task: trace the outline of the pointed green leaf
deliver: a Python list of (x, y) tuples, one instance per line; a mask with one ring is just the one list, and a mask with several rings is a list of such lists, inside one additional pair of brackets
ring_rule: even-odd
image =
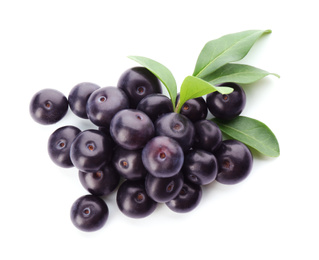
[(200, 54), (197, 61), (193, 75), (194, 76), (203, 78), (229, 62), (234, 62), (240, 60), (245, 57), (251, 48), (254, 44), (262, 35), (267, 33), (271, 33), (271, 30), (250, 30), (237, 33), (229, 34), (215, 40), (210, 41), (205, 45)]
[(275, 136), (271, 130), (263, 123), (255, 119), (243, 116), (239, 116), (234, 119), (229, 121), (225, 121), (215, 118), (212, 119), (219, 127), (223, 133), (237, 140), (242, 142), (248, 146), (253, 148), (263, 154), (267, 156), (274, 157), (278, 157), (280, 154), (279, 144)]
[(274, 73), (270, 73), (266, 71), (252, 66), (241, 64), (228, 63), (207, 76), (203, 79), (214, 85), (227, 82), (234, 82), (240, 84), (249, 84), (259, 80), (269, 75), (273, 75), (279, 78), (280, 76), (279, 75)]
[(170, 70), (166, 67), (160, 63), (151, 59), (145, 57), (139, 56), (129, 56), (129, 58), (137, 62), (148, 69), (149, 70), (163, 83), (166, 88), (168, 92), (174, 107), (175, 107), (175, 102), (177, 94), (177, 85), (174, 77)]
[(212, 92), (217, 91), (223, 94), (227, 94), (232, 93), (233, 89), (229, 87), (216, 87), (209, 83), (208, 82), (196, 77), (192, 76), (187, 76), (184, 80), (181, 86), (180, 91), (180, 96), (179, 101), (176, 107), (176, 112), (179, 112), (182, 106), (187, 100), (203, 96)]

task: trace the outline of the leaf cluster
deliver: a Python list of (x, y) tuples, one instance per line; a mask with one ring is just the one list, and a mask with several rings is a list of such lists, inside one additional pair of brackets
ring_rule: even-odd
[[(249, 65), (236, 63), (245, 57), (257, 40), (266, 34), (271, 33), (271, 30), (248, 30), (240, 32), (226, 35), (214, 40), (210, 41), (205, 44), (198, 57), (193, 74), (185, 78), (180, 88), (180, 97), (178, 103), (175, 104), (177, 93), (177, 85), (174, 77), (170, 70), (160, 63), (151, 59), (140, 56), (129, 56), (129, 57), (148, 69), (161, 81), (166, 88), (175, 108), (175, 112), (179, 112), (182, 106), (187, 100), (203, 96), (215, 91), (225, 94), (231, 93), (233, 89), (229, 87), (221, 87), (217, 84), (228, 82), (232, 82), (240, 84), (248, 84), (259, 80), (269, 75), (275, 76), (279, 78), (279, 74), (271, 73), (266, 71)], [(239, 116), (233, 120), (224, 122), (215, 118), (211, 120), (217, 123), (223, 133), (233, 138), (242, 142), (267, 156), (276, 157), (280, 155), (278, 142), (272, 131), (263, 123), (257, 120), (247, 117)]]

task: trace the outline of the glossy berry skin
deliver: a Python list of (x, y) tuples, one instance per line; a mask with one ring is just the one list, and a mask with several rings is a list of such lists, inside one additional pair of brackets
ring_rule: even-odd
[(123, 178), (131, 180), (135, 180), (144, 179), (147, 173), (147, 171), (144, 166), (142, 160), (142, 150), (128, 150), (123, 148), (119, 146), (117, 146), (114, 152), (112, 160), (114, 166), (117, 171)]
[(220, 129), (217, 124), (210, 120), (205, 119), (203, 120), (198, 121), (194, 124), (195, 130), (194, 147), (196, 148), (205, 150), (212, 153), (218, 148), (222, 141), (222, 133)]
[(125, 92), (129, 99), (130, 103), (130, 107), (135, 109), (140, 101), (145, 97), (150, 94), (157, 93), (162, 93), (162, 90), (160, 82), (156, 76), (144, 67), (134, 67), (125, 71), (121, 76), (118, 82), (117, 86)]
[[(206, 119), (208, 112), (207, 106), (206, 102), (203, 97), (197, 97), (199, 98), (190, 99), (185, 102), (181, 108), (180, 113), (181, 114), (185, 116), (193, 122), (197, 122), (195, 121)], [(178, 103), (179, 99), (179, 93), (176, 100), (176, 104)]]
[(89, 119), (96, 125), (100, 127), (109, 127), (111, 121), (114, 115), (120, 110), (129, 108), (129, 101), (125, 93), (121, 89), (114, 87), (103, 87), (93, 92), (90, 96), (87, 102), (86, 111)]
[(71, 90), (69, 94), (68, 99), (69, 105), (72, 112), (79, 117), (84, 119), (88, 119), (88, 117), (86, 111), (86, 106), (88, 99), (92, 93), (96, 90), (100, 88), (101, 87), (93, 83), (87, 82), (83, 82), (74, 86)]
[(81, 130), (76, 127), (72, 126), (65, 126), (59, 128), (52, 133), (49, 138), (48, 143), (48, 152), (51, 159), (55, 164), (59, 166), (64, 168), (68, 168), (73, 167), (73, 164), (70, 157), (70, 150), (72, 142), (81, 131)]
[(167, 206), (173, 211), (179, 213), (186, 213), (191, 211), (196, 208), (199, 204), (201, 200), (202, 196), (202, 190), (201, 186), (193, 183), (187, 182), (185, 181), (181, 190), (177, 196), (172, 200), (166, 203)]
[(179, 173), (171, 177), (165, 178), (161, 178), (155, 177), (151, 174), (148, 174), (145, 179), (145, 188), (148, 195), (155, 201), (159, 203), (164, 203), (169, 201), (175, 198), (179, 193), (182, 188), (184, 181), (183, 174), (184, 173), (180, 172)]
[(86, 172), (79, 171), (79, 179), (83, 187), (89, 192), (94, 195), (99, 196), (104, 196), (108, 195), (114, 191), (117, 187), (119, 184), (120, 180), (120, 176), (111, 164), (105, 164), (101, 169), (95, 172), (86, 173)]
[(188, 150), (192, 147), (194, 139), (195, 134), (195, 130), (193, 124), (187, 117), (182, 115), (178, 113), (174, 113), (165, 114), (155, 122), (156, 134), (158, 136), (167, 136), (177, 141), (184, 151)]
[(131, 150), (141, 149), (154, 135), (155, 131), (153, 123), (149, 117), (144, 113), (140, 111), (133, 109), (126, 109), (118, 112), (113, 118), (110, 125), (110, 133), (115, 142), (122, 147), (126, 149)]
[(162, 94), (161, 94), (155, 93), (157, 94), (151, 94), (145, 97), (139, 102), (137, 106), (137, 110), (143, 111), (144, 113), (148, 115), (153, 122), (154, 122), (160, 117), (165, 114), (170, 113), (174, 111), (172, 102), (171, 101), (168, 97)]
[(216, 180), (221, 183), (226, 184), (235, 184), (240, 182), (244, 180), (248, 176), (251, 171), (253, 163), (253, 158), (251, 153), (247, 146), (240, 142), (236, 140), (225, 140), (215, 153), (216, 158), (219, 166), (218, 173)]
[(171, 177), (177, 174), (181, 170), (184, 160), (184, 154), (179, 144), (173, 139), (166, 136), (157, 136), (150, 140), (142, 150), (142, 160), (145, 167), (152, 175), (156, 177), (163, 178)]
[(244, 91), (242, 87), (235, 83), (223, 83), (218, 86), (225, 86), (233, 88), (235, 90), (229, 94), (222, 94), (216, 91), (207, 95), (206, 100), (209, 111), (217, 118), (225, 120), (230, 120), (240, 115), (244, 108), (246, 103), (246, 96)]
[(156, 209), (157, 203), (149, 197), (145, 190), (144, 180), (139, 180), (135, 181), (129, 180), (125, 180), (120, 186), (117, 192), (116, 200), (118, 207), (122, 213), (129, 217), (134, 218), (144, 218), (150, 215)]
[(81, 171), (88, 172), (95, 172), (101, 169), (103, 165), (110, 162), (112, 157), (113, 149), (113, 144), (110, 138), (99, 130), (85, 130), (78, 135), (73, 142), (71, 146), (70, 155), (71, 160), (75, 167)]
[(199, 185), (206, 185), (214, 181), (217, 175), (218, 169), (217, 160), (213, 154), (203, 150), (194, 149), (188, 153), (185, 157), (185, 161), (183, 166), (183, 170), (185, 178), (189, 181)]
[(43, 89), (38, 92), (32, 97), (29, 108), (30, 114), (31, 116), (37, 123), (45, 125), (53, 124), (59, 121), (64, 117), (67, 112), (68, 108), (68, 101), (66, 97), (60, 91), (53, 89)]
[(92, 195), (86, 195), (77, 199), (72, 205), (70, 214), (71, 220), (75, 227), (82, 231), (89, 232), (96, 231), (102, 228), (105, 224), (108, 218), (109, 214), (109, 210), (107, 205), (100, 197)]

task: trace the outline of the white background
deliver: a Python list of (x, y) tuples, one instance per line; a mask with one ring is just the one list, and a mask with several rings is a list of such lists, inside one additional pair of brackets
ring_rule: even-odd
[[(319, 259), (319, 218), (318, 111), (318, 26), (319, 22), (316, 1), (246, 1), (165, 1), (79, 1), (12, 1), (0, 1), (0, 34), (1, 138), (0, 239), (1, 259), (210, 259)], [(92, 127), (87, 121), (76, 118), (70, 111), (62, 121), (52, 126), (43, 126), (34, 122), (29, 115), (29, 102), (34, 93), (43, 88), (55, 88), (67, 95), (71, 88), (78, 83), (88, 81), (104, 86), (115, 86), (122, 71), (137, 64), (126, 57), (130, 55), (142, 55), (156, 60), (170, 68), (179, 86), (185, 77), (192, 74), (198, 54), (206, 42), (226, 34), (249, 29), (272, 29), (272, 34), (265, 36), (257, 42), (243, 62), (281, 75), (280, 79), (270, 76), (246, 88), (247, 104), (243, 114), (261, 120), (271, 128), (279, 140), (281, 152), (280, 158), (267, 158), (256, 154), (252, 174), (243, 182), (234, 186), (225, 186), (215, 183), (204, 188), (202, 202), (195, 210), (187, 214), (178, 214), (170, 211), (163, 205), (158, 207), (152, 215), (144, 219), (130, 219), (118, 211), (114, 193), (106, 199), (110, 212), (108, 222), (101, 230), (93, 233), (85, 233), (78, 230), (72, 225), (69, 214), (72, 203), (87, 192), (81, 186), (75, 169), (62, 169), (53, 164), (47, 154), (47, 138), (58, 127), (72, 123), (83, 130)]]

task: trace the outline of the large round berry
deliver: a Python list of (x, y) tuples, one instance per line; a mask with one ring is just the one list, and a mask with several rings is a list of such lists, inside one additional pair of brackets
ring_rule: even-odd
[(144, 67), (134, 67), (125, 71), (121, 76), (118, 82), (118, 88), (122, 89), (125, 92), (129, 99), (131, 108), (136, 108), (137, 104), (145, 97), (150, 94), (157, 93), (162, 93), (162, 90), (160, 82), (156, 76)]
[(76, 127), (72, 126), (65, 126), (59, 128), (52, 133), (49, 138), (48, 143), (48, 152), (50, 157), (54, 163), (61, 167), (67, 168), (69, 167), (73, 167), (73, 164), (70, 157), (70, 150), (72, 142), (81, 131), (81, 130)]
[(182, 149), (178, 143), (173, 139), (169, 137), (165, 136), (157, 136), (150, 140), (143, 149), (142, 154), (142, 160), (145, 167), (150, 173), (156, 177), (163, 178), (170, 177), (177, 174), (181, 170), (184, 160), (184, 154)]
[(140, 111), (133, 109), (126, 109), (118, 112), (113, 118), (110, 125), (110, 133), (116, 143), (122, 147), (126, 149), (131, 150), (141, 149), (154, 135), (155, 131), (153, 123), (149, 117), (144, 113)]
[(195, 149), (188, 153), (185, 157), (185, 161), (183, 167), (183, 171), (186, 179), (196, 184), (202, 185), (206, 185), (214, 181), (217, 175), (218, 169), (217, 160), (213, 154), (203, 150)]
[(86, 111), (89, 119), (96, 125), (102, 127), (109, 127), (111, 121), (114, 115), (120, 110), (129, 108), (129, 102), (127, 97), (125, 93), (121, 89), (114, 87), (103, 87), (93, 92), (90, 96), (87, 102)]
[(122, 213), (129, 217), (134, 218), (143, 218), (149, 216), (156, 209), (157, 203), (149, 197), (145, 190), (145, 185), (143, 180), (131, 181), (133, 180), (125, 180), (120, 186), (117, 192), (116, 200), (118, 207)]
[(138, 103), (137, 108), (138, 110), (142, 111), (149, 116), (152, 121), (155, 122), (158, 118), (167, 113), (170, 113), (174, 111), (172, 102), (171, 101), (168, 97), (162, 94), (155, 93), (157, 94), (151, 94), (145, 97)]
[(189, 150), (192, 146), (194, 139), (195, 134), (195, 130), (192, 122), (185, 116), (178, 113), (169, 113), (164, 115), (156, 121), (155, 125), (156, 131), (156, 135), (161, 136), (167, 136), (177, 141), (184, 151)]
[[(208, 111), (206, 102), (203, 97), (200, 97), (196, 98), (190, 99), (185, 102), (181, 108), (180, 113), (188, 118), (193, 122), (204, 119), (207, 117)], [(179, 99), (179, 95), (178, 93), (176, 100), (176, 104), (178, 104)]]
[(145, 178), (147, 171), (144, 166), (142, 160), (142, 150), (128, 150), (119, 146), (115, 149), (112, 160), (113, 164), (117, 171), (123, 178), (131, 180), (136, 180)]
[(102, 228), (105, 224), (108, 218), (109, 212), (107, 205), (101, 198), (93, 195), (86, 195), (79, 198), (74, 202), (72, 206), (70, 215), (72, 223), (79, 229), (83, 231), (90, 232), (98, 230)]
[(219, 85), (229, 87), (234, 89), (232, 93), (228, 94), (222, 94), (216, 91), (207, 95), (206, 100), (209, 111), (217, 118), (225, 120), (229, 120), (234, 118), (238, 116), (243, 110), (245, 106), (246, 102), (246, 96), (244, 91), (242, 87), (235, 83), (224, 83)]
[(253, 159), (252, 155), (250, 151), (246, 145), (236, 140), (226, 140), (222, 142), (220, 147), (216, 150), (215, 154), (218, 164), (218, 174), (216, 178), (217, 181), (224, 184), (235, 184), (240, 182), (244, 180), (248, 176), (251, 171), (253, 163)]
[(155, 201), (160, 203), (164, 203), (169, 201), (175, 198), (178, 194), (182, 188), (184, 180), (183, 178), (183, 174), (184, 173), (180, 172), (179, 173), (171, 177), (165, 178), (161, 178), (155, 177), (151, 174), (147, 174), (146, 178), (145, 179), (145, 186), (147, 194)]
[(115, 190), (118, 185), (120, 181), (120, 176), (117, 172), (112, 165), (106, 164), (102, 167), (102, 168), (95, 172), (91, 172), (89, 173), (81, 171), (79, 171), (79, 178), (81, 183), (84, 188), (92, 194), (98, 196), (103, 196), (107, 195), (111, 193)]
[(194, 147), (196, 148), (205, 150), (212, 153), (218, 148), (222, 141), (222, 133), (220, 129), (217, 124), (210, 120), (205, 119), (203, 120), (198, 121), (194, 124), (195, 130)]
[(184, 213), (189, 212), (196, 208), (199, 204), (201, 200), (202, 196), (202, 189), (200, 185), (185, 181), (182, 188), (177, 196), (172, 200), (166, 203), (167, 206), (173, 211), (179, 213)]
[(70, 154), (71, 160), (75, 167), (82, 171), (87, 172), (95, 172), (101, 169), (103, 165), (110, 162), (113, 150), (113, 145), (111, 139), (105, 134), (98, 130), (85, 130), (78, 135), (73, 142), (71, 146)]
[(64, 117), (67, 112), (68, 108), (68, 101), (66, 97), (60, 91), (53, 89), (43, 89), (38, 92), (32, 97), (29, 108), (31, 117), (38, 123), (45, 125), (52, 124), (56, 123)]
[(93, 83), (87, 82), (83, 82), (74, 86), (71, 90), (69, 94), (68, 99), (69, 105), (72, 112), (79, 117), (84, 119), (88, 119), (88, 117), (86, 111), (86, 107), (87, 101), (90, 95), (96, 90), (100, 88), (101, 87)]

